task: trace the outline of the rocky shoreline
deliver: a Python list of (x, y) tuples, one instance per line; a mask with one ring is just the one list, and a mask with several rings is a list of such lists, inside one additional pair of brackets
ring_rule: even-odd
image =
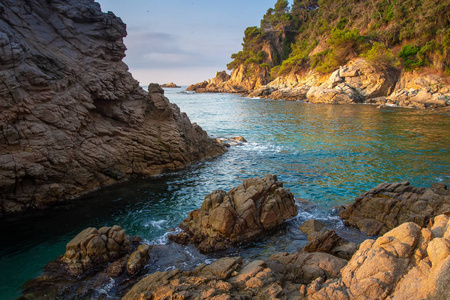
[(278, 100), (301, 101), (319, 104), (345, 104), (360, 103), (377, 105), (381, 107), (386, 106), (411, 107), (412, 108), (449, 110), (450, 102), (450, 82), (448, 76), (422, 71), (406, 72), (396, 68), (379, 68), (369, 63), (363, 58), (357, 58), (329, 74), (325, 75), (312, 71), (300, 74), (292, 73), (269, 81), (267, 74), (260, 74), (253, 78), (246, 77), (245, 68), (241, 67), (234, 70), (230, 76), (225, 71), (219, 72), (210, 80), (189, 86), (187, 90), (202, 93), (239, 93), (252, 98), (262, 98)]
[[(268, 258), (245, 260), (240, 257), (224, 255), (222, 250), (232, 245), (239, 247), (270, 233), (270, 229), (280, 225), (283, 221), (296, 215), (297, 211), (292, 211), (293, 197), (282, 185), (274, 175), (268, 175), (263, 178), (251, 178), (229, 191), (214, 191), (206, 197), (201, 208), (190, 213), (180, 226), (184, 232), (172, 234), (174, 242), (197, 247), (203, 252), (217, 251), (217, 259), (210, 264), (195, 263), (186, 269), (170, 268), (170, 256), (177, 256), (175, 249), (181, 246), (171, 242), (166, 245), (147, 245), (138, 237), (130, 237), (118, 226), (97, 229), (89, 228), (80, 233), (67, 245), (65, 254), (47, 266), (42, 275), (26, 283), (21, 299), (34, 299), (42, 296), (67, 299), (99, 297), (116, 299), (244, 299), (448, 299), (450, 278), (450, 192), (444, 184), (436, 184), (428, 188), (416, 188), (405, 182), (379, 185), (359, 197), (347, 207), (340, 208), (340, 215), (348, 226), (358, 227), (368, 234), (376, 234), (358, 245), (339, 236), (336, 231), (316, 220), (309, 220), (300, 227), (308, 236), (309, 244), (293, 253), (274, 253)], [(168, 260), (169, 264), (164, 271), (153, 268), (159, 258)]]

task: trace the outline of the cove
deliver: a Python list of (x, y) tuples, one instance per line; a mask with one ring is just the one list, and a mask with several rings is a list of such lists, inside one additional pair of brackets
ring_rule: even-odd
[(436, 181), (449, 184), (450, 150), (450, 119), (448, 114), (401, 108), (388, 108), (378, 109), (374, 106), (362, 105), (313, 105), (300, 102), (294, 102), (244, 98), (233, 94), (197, 94), (181, 93), (182, 89), (166, 89), (166, 96), (188, 114), (192, 122), (196, 122), (213, 137), (224, 137), (243, 136), (249, 142), (242, 145), (231, 147), (227, 153), (216, 159), (192, 166), (181, 172), (150, 179), (138, 179), (103, 189), (49, 211), (36, 212), (18, 217), (11, 217), (0, 221), (2, 233), (0, 268), (0, 294), (7, 299), (17, 296), (21, 285), (27, 280), (37, 275), (45, 264), (64, 252), (65, 244), (82, 229), (91, 226), (95, 227), (121, 225), (129, 234), (138, 234), (152, 244), (166, 243), (167, 232), (178, 225), (190, 211), (200, 206), (205, 195), (216, 189), (228, 189), (238, 184), (244, 179), (269, 173), (276, 174), (297, 197), (310, 200), (321, 208), (308, 212), (308, 217), (303, 214), (266, 242), (264, 247), (260, 244), (253, 245), (251, 255), (277, 247), (293, 251), (306, 239), (296, 229), (301, 220), (313, 217), (330, 222), (339, 222), (332, 210), (334, 206), (351, 202), (356, 196), (382, 182), (409, 181), (414, 185), (427, 187)]

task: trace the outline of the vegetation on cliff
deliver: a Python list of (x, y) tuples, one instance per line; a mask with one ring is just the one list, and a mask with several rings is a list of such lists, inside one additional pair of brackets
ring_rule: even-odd
[(250, 27), (245, 30), (243, 49), (230, 57), (234, 60), (227, 65), (230, 70), (244, 64), (249, 71), (264, 67), (274, 77), (290, 73), (313, 69), (322, 73), (329, 73), (355, 57), (363, 57), (379, 68), (388, 68), (402, 65), (406, 71), (427, 67), (450, 76), (450, 0), (306, 0), (295, 0), (290, 7), (287, 0), (277, 0), (273, 8), (269, 8), (261, 21), (260, 27)]

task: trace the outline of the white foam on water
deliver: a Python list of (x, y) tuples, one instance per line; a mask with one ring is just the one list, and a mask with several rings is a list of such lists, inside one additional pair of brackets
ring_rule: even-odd
[(282, 146), (270, 144), (265, 144), (253, 142), (249, 142), (249, 143), (244, 144), (242, 148), (241, 149), (245, 150), (256, 151), (260, 153), (269, 152), (274, 152), (279, 153), (288, 151), (289, 153), (289, 150)]
[(150, 241), (145, 241), (147, 244), (152, 245), (164, 245), (168, 243), (169, 241), (168, 236), (170, 235), (174, 235), (178, 234), (182, 232), (182, 229), (178, 227), (174, 229), (176, 230), (166, 232), (161, 236), (154, 239)]
[(97, 291), (99, 295), (104, 295), (109, 298), (111, 298), (111, 295), (109, 293), (111, 290), (115, 285), (115, 280), (112, 278), (111, 277), (109, 283), (105, 284), (102, 288), (98, 289)]
[(145, 223), (144, 227), (148, 227), (150, 226), (154, 227), (158, 229), (162, 229), (163, 228), (162, 225), (163, 225), (168, 222), (166, 221), (168, 220), (160, 220), (156, 221), (149, 221), (146, 225)]

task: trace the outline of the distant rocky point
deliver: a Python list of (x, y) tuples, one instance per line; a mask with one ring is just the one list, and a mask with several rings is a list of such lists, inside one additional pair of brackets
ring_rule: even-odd
[(161, 87), (166, 88), (180, 88), (180, 86), (177, 86), (175, 83), (171, 82), (167, 84), (162, 84)]

